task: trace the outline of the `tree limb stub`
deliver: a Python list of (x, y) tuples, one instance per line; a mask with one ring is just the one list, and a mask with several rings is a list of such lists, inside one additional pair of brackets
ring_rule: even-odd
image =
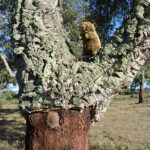
[(62, 25), (62, 19), (60, 7), (51, 6), (51, 2), (47, 0), (41, 0), (37, 1), (33, 0), (28, 1), (26, 0), (16, 0), (14, 8), (16, 13), (15, 17), (16, 23), (13, 28), (13, 33), (15, 41), (15, 47), (14, 51), (17, 56), (15, 62), (19, 64), (17, 70), (17, 77), (20, 88), (20, 104), (19, 104), (21, 111), (30, 112), (37, 110), (62, 109), (66, 109), (77, 108), (82, 109), (86, 107), (93, 107), (94, 111), (94, 120), (98, 121), (106, 110), (107, 106), (112, 98), (114, 96), (122, 90), (128, 87), (141, 67), (150, 56), (150, 1), (146, 0), (134, 0), (133, 5), (133, 9), (119, 30), (115, 34), (111, 41), (102, 48), (100, 55), (95, 58), (95, 60), (90, 62), (80, 61), (71, 54), (67, 42), (68, 44), (67, 34)]

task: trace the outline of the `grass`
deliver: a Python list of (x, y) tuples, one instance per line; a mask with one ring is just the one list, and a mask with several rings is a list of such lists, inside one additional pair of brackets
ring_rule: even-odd
[[(90, 138), (90, 150), (150, 150), (150, 98), (146, 98), (143, 104), (137, 104), (138, 100), (137, 98), (132, 98), (132, 99), (128, 96), (120, 95), (114, 99), (108, 108), (107, 113), (106, 111), (104, 118), (100, 122), (96, 123), (94, 127), (92, 127), (89, 134)], [(16, 100), (12, 101), (7, 101), (3, 100), (0, 111), (0, 150), (24, 150), (25, 127), (25, 122), (24, 118), (20, 115), (17, 107)]]
[(133, 98), (131, 99), (130, 100), (128, 96), (125, 100), (125, 96), (123, 96), (123, 100), (120, 95), (118, 99), (118, 96), (110, 105), (103, 119), (94, 126), (90, 131), (90, 137), (91, 149), (89, 150), (150, 150), (150, 99), (145, 99), (144, 103), (142, 104), (137, 104), (138, 100), (138, 99)]
[(5, 103), (7, 102), (3, 103), (2, 108), (0, 110), (0, 150), (24, 150), (24, 146), (25, 130), (25, 121), (23, 117), (20, 114), (16, 104), (10, 104), (10, 101), (9, 104), (7, 104)]

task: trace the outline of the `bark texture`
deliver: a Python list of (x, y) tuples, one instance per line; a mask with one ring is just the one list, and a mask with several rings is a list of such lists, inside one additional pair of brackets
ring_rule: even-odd
[(30, 115), (26, 116), (27, 123), (26, 138), (26, 150), (89, 150), (89, 143), (88, 132), (90, 128), (91, 124), (91, 117), (90, 108), (85, 108), (82, 113), (78, 110), (55, 110), (48, 112), (42, 112), (44, 113), (38, 112), (34, 113)]
[(128, 87), (137, 73), (145, 62), (150, 56), (150, 0), (133, 0), (133, 8), (121, 27), (115, 34), (111, 41), (102, 48), (100, 55), (91, 60), (83, 60), (79, 61), (76, 57), (72, 55), (69, 45), (66, 32), (63, 27), (62, 22), (61, 9), (58, 5), (58, 0), (16, 0), (14, 8), (15, 12), (15, 22), (13, 27), (15, 43), (15, 47), (14, 51), (16, 55), (17, 70), (17, 77), (20, 89), (20, 101), (19, 106), (23, 113), (31, 113), (36, 110), (47, 111), (55, 108), (64, 109), (69, 109), (74, 108), (83, 109), (90, 106), (94, 111), (94, 120), (97, 121), (101, 118), (106, 110), (107, 106), (112, 98), (114, 96), (122, 90)]

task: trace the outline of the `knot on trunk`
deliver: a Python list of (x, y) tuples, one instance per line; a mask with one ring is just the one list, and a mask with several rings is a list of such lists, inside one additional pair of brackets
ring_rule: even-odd
[(59, 122), (60, 118), (57, 112), (52, 111), (50, 112), (49, 113), (47, 117), (47, 124), (52, 128), (56, 128), (60, 127), (60, 126)]

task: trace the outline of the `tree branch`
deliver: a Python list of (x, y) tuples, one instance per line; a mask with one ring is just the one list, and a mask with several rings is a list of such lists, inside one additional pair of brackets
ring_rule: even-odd
[(15, 78), (16, 75), (12, 72), (10, 68), (8, 63), (3, 54), (0, 54), (1, 59), (2, 59), (7, 70), (9, 74), (9, 76)]

